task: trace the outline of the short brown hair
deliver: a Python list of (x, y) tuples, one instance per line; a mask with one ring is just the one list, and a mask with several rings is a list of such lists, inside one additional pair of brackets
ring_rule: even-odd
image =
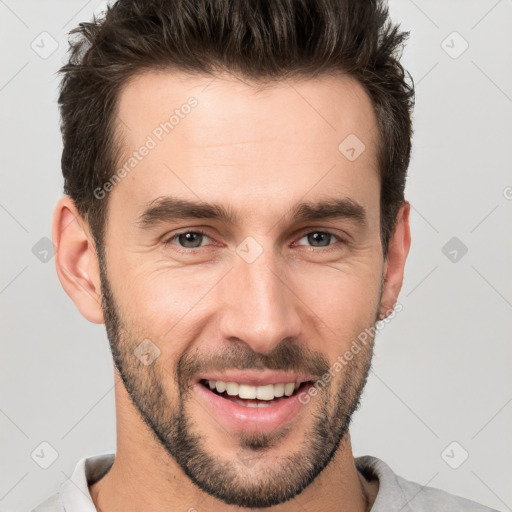
[(187, 72), (214, 75), (220, 69), (251, 80), (279, 81), (296, 76), (312, 78), (323, 73), (342, 72), (354, 77), (365, 89), (371, 99), (376, 114), (379, 132), (378, 163), (381, 185), (380, 209), (382, 246), (385, 257), (398, 210), (404, 200), (404, 190), (411, 149), (412, 129), (411, 117), (414, 104), (414, 85), (405, 81), (405, 72), (397, 55), (409, 33), (399, 31), (399, 26), (390, 22), (387, 5), (379, 0), (120, 0), (108, 7), (103, 17), (81, 24), (71, 32), (69, 62), (58, 71), (63, 74), (60, 88), (59, 102), (63, 142), (62, 165), (64, 192), (73, 199), (79, 212), (88, 223), (97, 245), (101, 248), (105, 230), (108, 201), (96, 197), (93, 191), (109, 180), (115, 171), (121, 148), (116, 137), (116, 114), (120, 88), (131, 78), (145, 71), (160, 69), (178, 69)]

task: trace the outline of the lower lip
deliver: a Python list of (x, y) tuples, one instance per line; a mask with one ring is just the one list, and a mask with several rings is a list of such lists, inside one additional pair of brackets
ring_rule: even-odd
[(219, 421), (223, 425), (231, 429), (257, 431), (272, 431), (283, 426), (295, 418), (299, 413), (307, 404), (302, 404), (298, 396), (308, 389), (311, 383), (304, 384), (293, 396), (283, 399), (276, 399), (275, 404), (265, 407), (248, 407), (238, 404), (211, 391), (200, 383), (196, 383), (194, 387), (202, 401), (205, 402), (208, 408)]

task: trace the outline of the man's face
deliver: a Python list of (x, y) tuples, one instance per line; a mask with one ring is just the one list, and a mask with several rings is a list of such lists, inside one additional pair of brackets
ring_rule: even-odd
[[(369, 98), (355, 81), (342, 77), (280, 83), (257, 93), (252, 86), (222, 76), (214, 80), (166, 73), (150, 73), (131, 81), (121, 93), (118, 116), (125, 145), (121, 168), (136, 150), (139, 156), (124, 168), (130, 169), (108, 195), (109, 207), (101, 274), (105, 321), (117, 368), (136, 409), (164, 447), (199, 488), (231, 505), (263, 508), (287, 501), (307, 487), (334, 456), (359, 400), (370, 366), (373, 340), (361, 345), (356, 336), (375, 323), (379, 311), (383, 270), (379, 217), (380, 182), (376, 165), (377, 125)], [(233, 217), (228, 219), (196, 209), (182, 216), (169, 198), (217, 205)], [(311, 215), (312, 209), (295, 210), (301, 202), (313, 207), (321, 202), (336, 204), (337, 217), (331, 215), (333, 208)], [(331, 370), (331, 376), (314, 393), (307, 394), (315, 382)], [(343, 354), (357, 343), (358, 349), (350, 360), (343, 360)], [(172, 129), (161, 127), (178, 108)], [(243, 396), (260, 396), (259, 401), (228, 394), (237, 392)]]

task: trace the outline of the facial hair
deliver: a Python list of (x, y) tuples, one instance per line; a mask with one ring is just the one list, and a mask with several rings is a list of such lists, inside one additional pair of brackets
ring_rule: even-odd
[[(336, 389), (333, 381), (321, 388), (315, 398), (316, 408), (311, 405), (310, 424), (306, 431), (304, 444), (282, 459), (265, 455), (285, 437), (294, 434), (289, 424), (272, 432), (238, 433), (239, 449), (231, 460), (222, 457), (207, 442), (200, 428), (190, 415), (187, 406), (195, 399), (191, 391), (191, 382), (199, 372), (228, 369), (272, 369), (323, 376), (327, 374), (331, 366), (323, 354), (309, 349), (292, 338), (283, 339), (269, 354), (254, 353), (244, 344), (233, 344), (221, 352), (207, 358), (185, 352), (179, 357), (173, 376), (177, 389), (171, 393), (174, 400), (169, 399), (164, 387), (165, 369), (158, 358), (150, 365), (144, 365), (133, 353), (142, 340), (127, 328), (128, 324), (119, 312), (107, 275), (102, 248), (98, 251), (104, 320), (115, 366), (136, 409), (156, 439), (194, 484), (204, 492), (230, 505), (251, 508), (271, 507), (288, 501), (300, 494), (327, 466), (334, 456), (348, 431), (353, 413), (360, 407), (360, 400), (371, 366), (373, 351), (373, 336), (350, 361), (345, 364)], [(375, 321), (379, 318), (376, 308)]]

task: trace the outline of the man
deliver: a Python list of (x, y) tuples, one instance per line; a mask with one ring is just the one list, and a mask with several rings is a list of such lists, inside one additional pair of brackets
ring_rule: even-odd
[(76, 28), (69, 62), (63, 69), (60, 103), (64, 146), (62, 162), (66, 194), (56, 206), (53, 229), (57, 272), (62, 285), (87, 320), (105, 324), (115, 364), (117, 428), (117, 453), (82, 458), (70, 480), (35, 511), (225, 511), (266, 509), (278, 512), (321, 511), (491, 510), (468, 500), (405, 480), (374, 456), (352, 456), (349, 428), (371, 366), (376, 322), (394, 314), (410, 244), (409, 205), (403, 195), (411, 146), (413, 91), (395, 54), (407, 36), (390, 23), (386, 7), (379, 2), (334, 1), (120, 0), (102, 18)]

